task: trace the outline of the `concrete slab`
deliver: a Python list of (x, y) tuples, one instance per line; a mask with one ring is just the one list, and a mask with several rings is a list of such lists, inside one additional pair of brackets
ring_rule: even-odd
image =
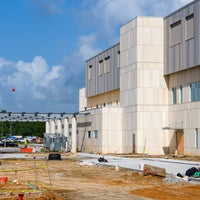
[(28, 158), (28, 154), (20, 153), (2, 153), (4, 154), (0, 154), (0, 159), (21, 159), (19, 158), (23, 159)]
[(8, 147), (4, 148), (0, 147), (0, 153), (12, 153), (17, 152), (15, 153), (20, 152), (20, 148), (16, 147), (17, 148), (13, 147)]
[(186, 170), (192, 167), (200, 167), (200, 162), (196, 162), (179, 160), (166, 159), (154, 158), (127, 158), (118, 156), (114, 156), (104, 155), (104, 158), (109, 161), (106, 163), (102, 162), (98, 162), (98, 158), (102, 157), (100, 156), (102, 155), (96, 154), (79, 153), (77, 154), (79, 157), (83, 157), (83, 162), (89, 162), (94, 164), (103, 165), (113, 166), (117, 166), (138, 171), (142, 171), (143, 169), (143, 165), (145, 164), (152, 165), (158, 167), (164, 168), (168, 174), (172, 174), (177, 175), (177, 173), (185, 174)]

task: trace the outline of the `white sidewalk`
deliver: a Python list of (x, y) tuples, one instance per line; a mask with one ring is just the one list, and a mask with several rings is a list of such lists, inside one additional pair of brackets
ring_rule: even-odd
[(164, 159), (163, 157), (162, 159), (158, 158), (127, 158), (119, 156), (114, 156), (104, 155), (104, 158), (109, 161), (107, 162), (98, 162), (98, 158), (102, 157), (101, 155), (97, 154), (81, 153), (76, 154), (80, 157), (83, 157), (82, 161), (86, 163), (100, 164), (112, 166), (118, 166), (124, 168), (140, 171), (142, 171), (141, 167), (144, 163), (145, 164), (151, 165), (163, 168), (165, 168), (166, 172), (166, 173), (171, 174), (177, 175), (177, 173), (185, 174), (186, 170), (192, 167), (196, 167), (196, 168), (200, 167), (200, 162), (196, 162), (180, 160)]

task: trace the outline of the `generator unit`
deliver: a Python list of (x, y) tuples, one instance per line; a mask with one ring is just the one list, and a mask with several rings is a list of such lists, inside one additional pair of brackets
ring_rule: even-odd
[(44, 133), (44, 144), (45, 148), (47, 148), (49, 150), (61, 152), (59, 151), (66, 151), (66, 147), (67, 137), (62, 134), (52, 133)]

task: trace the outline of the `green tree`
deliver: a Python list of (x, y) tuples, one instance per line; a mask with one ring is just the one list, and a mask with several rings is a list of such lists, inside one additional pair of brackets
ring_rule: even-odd
[(43, 135), (45, 131), (45, 122), (21, 122), (15, 121), (17, 122), (13, 122), (3, 121), (5, 122), (0, 122), (0, 127), (1, 137), (4, 137), (10, 135), (8, 134), (17, 135), (28, 136), (32, 136), (43, 137)]

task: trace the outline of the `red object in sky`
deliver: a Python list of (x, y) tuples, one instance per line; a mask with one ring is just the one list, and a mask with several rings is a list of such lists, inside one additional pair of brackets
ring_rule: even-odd
[(15, 88), (12, 88), (12, 92), (15, 92)]

